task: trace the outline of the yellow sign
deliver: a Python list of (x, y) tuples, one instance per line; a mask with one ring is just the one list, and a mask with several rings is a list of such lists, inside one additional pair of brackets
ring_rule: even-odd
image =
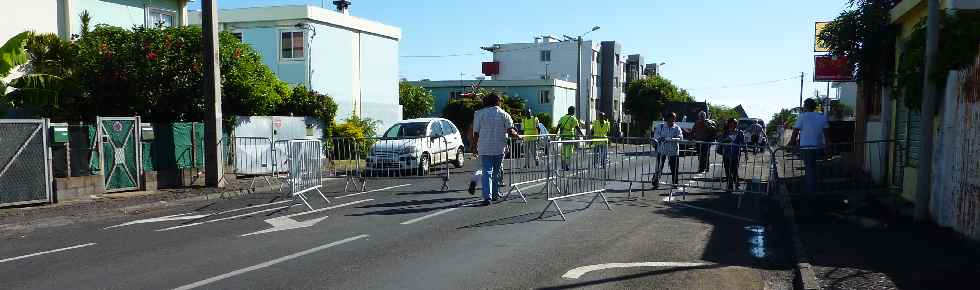
[(822, 44), (818, 37), (820, 34), (825, 28), (829, 23), (830, 22), (816, 22), (815, 25), (814, 49), (814, 52), (829, 52), (830, 49)]

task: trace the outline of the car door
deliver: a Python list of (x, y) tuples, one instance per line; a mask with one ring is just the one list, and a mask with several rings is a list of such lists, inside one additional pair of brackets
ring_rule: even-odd
[(444, 120), (440, 122), (442, 122), (444, 131), (445, 131), (448, 142), (448, 149), (450, 152), (450, 156), (456, 152), (452, 150), (463, 146), (462, 141), (462, 137), (460, 133), (456, 127), (449, 121)]
[(436, 121), (430, 123), (428, 136), (424, 139), (431, 154), (433, 164), (445, 162), (446, 161), (445, 152), (445, 142), (443, 141), (444, 131), (440, 122)]

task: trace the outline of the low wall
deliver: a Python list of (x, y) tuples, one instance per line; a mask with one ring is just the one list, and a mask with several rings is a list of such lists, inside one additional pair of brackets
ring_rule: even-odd
[(55, 191), (54, 193), (56, 202), (60, 201), (80, 199), (85, 199), (92, 195), (97, 195), (105, 192), (102, 176), (100, 175), (92, 175), (90, 176), (84, 176), (65, 178), (55, 178)]

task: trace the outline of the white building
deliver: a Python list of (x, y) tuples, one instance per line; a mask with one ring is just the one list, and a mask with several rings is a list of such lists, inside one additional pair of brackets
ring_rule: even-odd
[[(498, 44), (483, 48), (494, 53), (493, 62), (497, 63), (499, 69), (497, 73), (491, 75), (492, 79), (498, 80), (558, 79), (572, 82), (576, 82), (577, 61), (578, 55), (578, 44), (574, 41), (562, 41), (549, 36), (535, 38), (534, 43), (520, 43)], [(577, 116), (585, 123), (595, 119), (599, 94), (598, 84), (600, 75), (599, 66), (600, 42), (583, 41), (581, 59), (581, 97), (576, 103)]]

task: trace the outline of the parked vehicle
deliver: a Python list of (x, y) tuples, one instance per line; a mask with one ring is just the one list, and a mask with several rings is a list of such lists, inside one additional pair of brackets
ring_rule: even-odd
[(366, 169), (371, 173), (412, 171), (421, 174), (426, 174), (433, 165), (449, 163), (458, 168), (463, 166), (464, 158), (463, 139), (457, 127), (448, 120), (441, 118), (422, 118), (405, 120), (396, 123), (386, 130), (382, 137), (372, 145), (366, 161)]

